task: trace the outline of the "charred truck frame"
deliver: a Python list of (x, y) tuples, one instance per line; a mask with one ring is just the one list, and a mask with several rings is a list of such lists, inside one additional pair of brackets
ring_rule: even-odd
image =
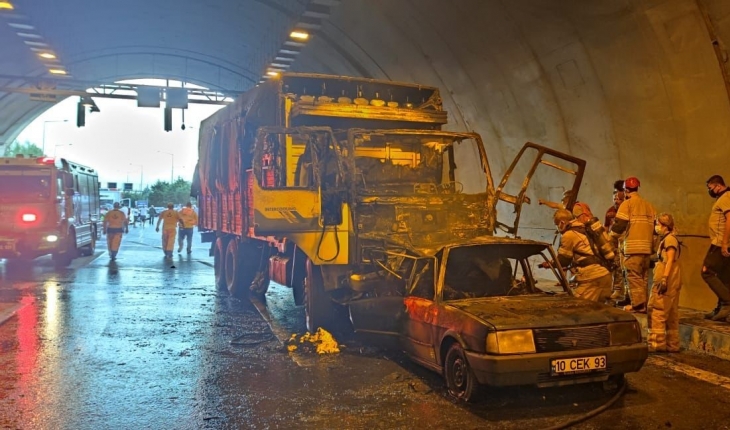
[[(235, 295), (264, 294), (271, 280), (292, 288), (296, 303), (305, 306), (308, 329), (333, 328), (337, 308), (371, 296), (402, 294), (392, 289), (406, 287), (399, 267), (406, 259), (433, 256), (442, 246), (494, 234), (498, 228), (515, 237), (530, 178), (540, 164), (568, 173), (576, 196), (585, 165), (584, 161), (532, 143), (525, 145), (495, 190), (485, 148), (478, 134), (441, 131), (447, 120), (438, 88), (368, 79), (305, 74), (284, 74), (244, 93), (237, 101), (201, 123), (198, 167), (192, 188), (199, 201), (199, 226), (214, 258), (216, 284)], [(507, 194), (507, 182), (518, 161), (528, 158), (528, 168), (512, 194)], [(497, 202), (508, 205), (510, 222), (497, 221)], [(549, 156), (578, 166), (572, 170), (550, 161)]]

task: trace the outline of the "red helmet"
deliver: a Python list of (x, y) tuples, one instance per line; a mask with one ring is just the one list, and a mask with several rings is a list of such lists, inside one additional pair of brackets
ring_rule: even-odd
[(628, 177), (624, 182), (624, 188), (637, 189), (639, 188), (640, 184), (640, 182), (638, 178), (634, 177)]

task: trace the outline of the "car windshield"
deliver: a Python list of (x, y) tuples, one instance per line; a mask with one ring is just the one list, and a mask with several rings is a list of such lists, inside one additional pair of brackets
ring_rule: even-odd
[(462, 135), (440, 134), (403, 134), (360, 133), (355, 135), (354, 142), (357, 178), (363, 182), (364, 191), (374, 193), (402, 192), (407, 189), (417, 193), (457, 193), (474, 194), (485, 193), (488, 186), (486, 168), (483, 164), (477, 141)]
[[(470, 298), (513, 296), (536, 294), (556, 294), (565, 292), (563, 285), (550, 270), (536, 268), (539, 264), (550, 259), (547, 246), (538, 244), (490, 244), (458, 247), (450, 250), (446, 264), (443, 292), (443, 300), (458, 300)], [(541, 278), (538, 282), (533, 275), (537, 271), (543, 271)]]
[(44, 171), (28, 169), (22, 170), (15, 170), (10, 174), (2, 174), (8, 172), (0, 172), (0, 200), (10, 200), (22, 202), (31, 202), (48, 199), (51, 193), (51, 176), (48, 171)]

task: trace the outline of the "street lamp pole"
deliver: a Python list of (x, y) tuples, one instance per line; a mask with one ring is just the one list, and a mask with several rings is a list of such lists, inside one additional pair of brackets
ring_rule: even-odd
[(52, 123), (69, 122), (67, 121), (69, 120), (66, 119), (62, 120), (48, 120), (43, 122), (42, 144), (42, 152), (45, 157), (45, 151), (46, 131), (46, 126), (48, 123)]

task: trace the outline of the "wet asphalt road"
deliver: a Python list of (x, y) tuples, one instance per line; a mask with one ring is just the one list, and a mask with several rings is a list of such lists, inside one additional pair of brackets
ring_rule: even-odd
[[(440, 377), (409, 362), (400, 355), (372, 348), (346, 336), (339, 339), (344, 346), (342, 354), (321, 357), (308, 350), (289, 353), (281, 341), (293, 333), (303, 334), (303, 310), (294, 306), (288, 289), (273, 284), (261, 308), (269, 323), (252, 303), (239, 301), (215, 290), (207, 244), (195, 243), (193, 255), (176, 255), (172, 263), (164, 261), (157, 234), (148, 226), (133, 228), (124, 238), (118, 262), (110, 263), (102, 240), (94, 256), (77, 259), (68, 269), (55, 269), (49, 257), (38, 258), (31, 268), (0, 261), (0, 304), (21, 304), (17, 314), (0, 326), (0, 427), (26, 429), (199, 429), (203, 428), (306, 429), (470, 429), (479, 428), (512, 429), (542, 428), (564, 422), (606, 402), (611, 397), (596, 385), (539, 390), (528, 387), (486, 391), (475, 405), (454, 404), (446, 394)], [(628, 393), (608, 411), (575, 427), (583, 429), (626, 428), (651, 429), (730, 429), (730, 367), (726, 361), (683, 353), (675, 357), (652, 357), (640, 373), (630, 375)], [(703, 380), (687, 375), (682, 366), (703, 369), (711, 375)], [(678, 367), (666, 366), (667, 359)]]

